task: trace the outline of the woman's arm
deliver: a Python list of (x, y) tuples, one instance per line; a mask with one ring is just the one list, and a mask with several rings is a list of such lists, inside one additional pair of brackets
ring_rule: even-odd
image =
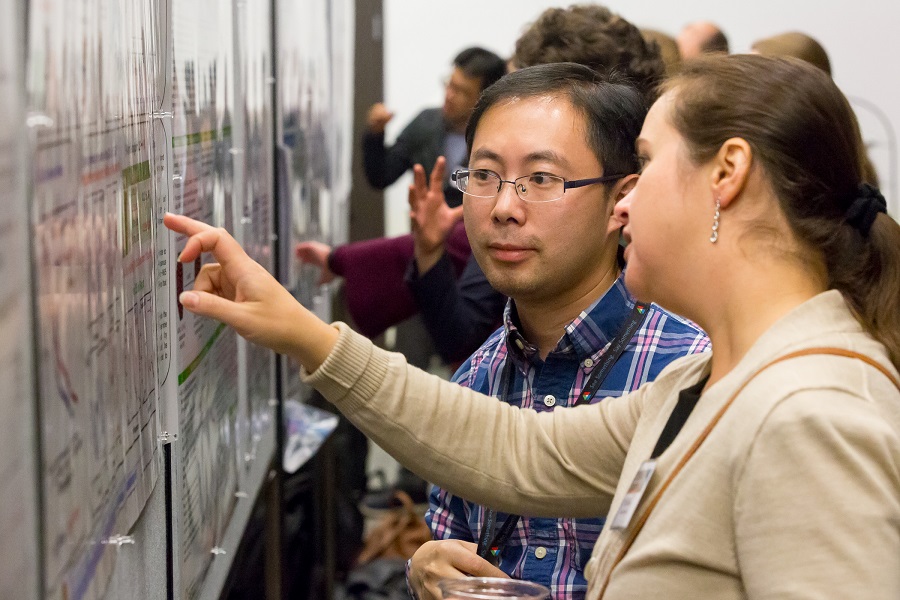
[(166, 215), (165, 223), (171, 230), (191, 236), (178, 260), (191, 262), (203, 251), (212, 252), (218, 263), (205, 265), (196, 280), (194, 290), (182, 293), (180, 300), (188, 310), (229, 324), (246, 339), (292, 357), (312, 374), (305, 378), (373, 440), (422, 477), (470, 500), (508, 512), (538, 516), (577, 517), (606, 514), (648, 387), (630, 395), (587, 406), (544, 413), (518, 409), (409, 366), (401, 354), (387, 353), (344, 325), (329, 326), (300, 305), (269, 273), (247, 256), (229, 233), (182, 216)]

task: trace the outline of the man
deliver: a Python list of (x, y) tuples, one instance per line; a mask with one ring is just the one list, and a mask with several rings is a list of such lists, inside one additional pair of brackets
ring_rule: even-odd
[[(387, 148), (384, 143), (385, 126), (394, 116), (381, 102), (370, 107), (367, 119), (368, 129), (363, 138), (363, 162), (366, 178), (376, 189), (382, 189), (395, 182), (401, 175), (415, 164), (421, 164), (430, 169), (439, 155), (444, 155), (454, 168), (464, 164), (466, 157), (463, 133), (469, 117), (481, 92), (506, 73), (506, 63), (494, 53), (479, 47), (472, 47), (462, 51), (454, 58), (452, 71), (445, 85), (445, 96), (443, 107), (422, 110), (401, 132), (393, 146)], [(461, 194), (446, 181), (447, 202), (456, 207), (461, 201)]]
[[(418, 311), (440, 356), (448, 363), (455, 363), (468, 357), (498, 325), (506, 299), (491, 287), (469, 250), (463, 227), (448, 228), (462, 214), (445, 206), (445, 178), (454, 168), (441, 161), (429, 175), (421, 165), (416, 167), (411, 199), (415, 235), (351, 243), (334, 249), (324, 245), (309, 242), (298, 245), (298, 258), (322, 267), (324, 280), (342, 275), (349, 311), (361, 332), (372, 337)], [(599, 4), (546, 9), (518, 40), (510, 63), (515, 68), (558, 62), (574, 62), (590, 67), (600, 74), (619, 73), (641, 90), (648, 106), (655, 100), (657, 86), (664, 77), (664, 64), (656, 48), (646, 42), (638, 29), (620, 16)]]
[(698, 57), (703, 54), (714, 53), (729, 53), (729, 46), (727, 38), (720, 28), (713, 23), (706, 21), (699, 21), (687, 24), (681, 31), (676, 39), (682, 59), (687, 60)]
[[(449, 361), (463, 360), (482, 341), (498, 319), (505, 298), (491, 287), (473, 256), (460, 271), (456, 237), (459, 231), (446, 226), (457, 214), (444, 207), (438, 192), (442, 165), (435, 167), (430, 187), (425, 184), (425, 171), (417, 166), (410, 200), (413, 220), (414, 258), (407, 271), (406, 280), (424, 322), (442, 357)], [(607, 8), (599, 5), (578, 5), (566, 8), (548, 8), (517, 40), (511, 66), (515, 69), (551, 63), (572, 62), (587, 66), (603, 76), (615, 72), (625, 78), (641, 92), (648, 107), (655, 100), (657, 87), (664, 77), (664, 64), (658, 50), (646, 42), (639, 29)], [(452, 234), (450, 245), (443, 243)], [(339, 256), (346, 263), (348, 256)]]
[[(464, 219), (472, 251), (492, 287), (509, 297), (502, 325), (452, 377), (456, 382), (518, 406), (544, 411), (620, 395), (651, 379), (675, 358), (707, 349), (709, 340), (696, 326), (653, 305), (642, 305), (627, 293), (618, 260), (619, 232), (624, 223), (612, 213), (616, 202), (628, 193), (638, 178), (634, 144), (647, 110), (643, 96), (631, 86), (603, 80), (594, 70), (568, 63), (532, 67), (512, 74), (485, 91), (470, 120), (465, 137), (471, 153), (468, 169), (455, 172), (455, 182), (464, 193)], [(587, 588), (583, 570), (604, 522), (604, 518), (570, 520), (493, 515), (484, 508), (435, 488), (427, 518), (437, 541), (423, 545), (410, 562), (411, 591), (421, 598), (437, 597), (436, 581), (448, 577), (498, 575), (490, 561), (474, 555), (477, 541), (505, 574), (549, 586), (555, 599), (583, 598)], [(507, 521), (515, 526), (504, 536)]]

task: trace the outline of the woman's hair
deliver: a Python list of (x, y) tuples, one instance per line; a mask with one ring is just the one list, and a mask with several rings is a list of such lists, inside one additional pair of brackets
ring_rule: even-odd
[[(860, 148), (854, 115), (847, 101), (828, 75), (800, 60), (736, 54), (728, 57), (702, 58), (684, 65), (681, 73), (664, 84), (663, 90), (675, 93), (670, 121), (683, 137), (695, 164), (711, 161), (726, 140), (733, 137), (745, 139), (766, 176), (795, 235), (810, 252), (817, 252), (826, 269), (829, 288), (841, 291), (865, 329), (885, 345), (895, 366), (900, 364), (900, 226), (886, 214), (874, 214), (873, 202), (884, 208), (884, 199), (871, 188), (862, 187)], [(875, 221), (860, 225), (859, 210)]]
[[(752, 50), (763, 56), (770, 56), (793, 57), (804, 61), (831, 75), (831, 67), (829, 58), (823, 46), (813, 38), (801, 32), (787, 32), (753, 42)], [(862, 170), (862, 178), (865, 182), (878, 186), (878, 178), (877, 173), (867, 151), (856, 119), (854, 114), (854, 126), (857, 131), (858, 142), (861, 146), (859, 158)]]

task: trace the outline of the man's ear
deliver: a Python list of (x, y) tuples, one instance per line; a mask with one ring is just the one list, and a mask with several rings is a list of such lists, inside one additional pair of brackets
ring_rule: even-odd
[(607, 234), (614, 232), (619, 230), (627, 224), (628, 210), (616, 210), (617, 205), (634, 189), (639, 177), (637, 174), (629, 174), (617, 183), (611, 194), (613, 202), (610, 208), (610, 215), (607, 228)]
[(638, 174), (630, 174), (621, 179), (617, 187), (615, 199), (617, 202), (623, 198), (632, 191), (638, 180), (639, 176)]
[(713, 198), (718, 200), (722, 208), (727, 208), (742, 192), (747, 184), (753, 163), (753, 152), (748, 142), (738, 137), (725, 140), (712, 162), (711, 184)]

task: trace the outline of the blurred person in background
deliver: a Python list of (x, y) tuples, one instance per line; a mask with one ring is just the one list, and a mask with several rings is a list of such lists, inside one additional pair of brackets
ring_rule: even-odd
[(689, 60), (705, 54), (729, 54), (729, 42), (723, 31), (714, 23), (707, 21), (696, 21), (688, 24), (680, 31), (676, 39), (679, 50), (683, 60)]

